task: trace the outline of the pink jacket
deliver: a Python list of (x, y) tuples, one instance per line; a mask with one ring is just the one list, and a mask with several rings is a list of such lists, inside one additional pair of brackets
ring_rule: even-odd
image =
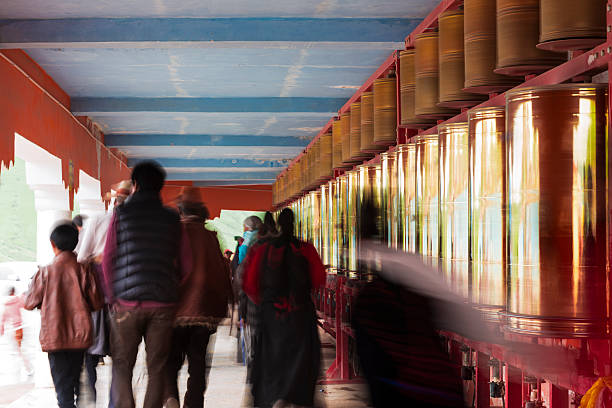
[(4, 307), (4, 311), (2, 315), (2, 319), (0, 323), (0, 335), (4, 335), (5, 325), (7, 329), (16, 329), (21, 327), (22, 323), (21, 309), (24, 305), (22, 296), (11, 296), (5, 303)]

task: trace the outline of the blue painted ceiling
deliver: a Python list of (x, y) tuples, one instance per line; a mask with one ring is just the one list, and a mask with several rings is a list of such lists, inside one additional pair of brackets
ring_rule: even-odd
[(0, 48), (22, 48), (55, 79), (71, 97), (75, 114), (90, 116), (105, 132), (107, 145), (119, 148), (127, 154), (131, 164), (145, 158), (156, 158), (168, 169), (169, 179), (198, 181), (207, 184), (271, 183), (276, 175), (300, 152), (342, 105), (394, 49), (402, 48), (404, 38), (439, 1), (432, 0), (271, 0), (260, 2), (249, 0), (78, 0), (3, 0), (0, 9)]

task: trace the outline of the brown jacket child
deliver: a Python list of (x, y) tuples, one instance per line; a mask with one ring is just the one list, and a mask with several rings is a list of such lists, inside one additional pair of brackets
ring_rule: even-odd
[(51, 264), (40, 268), (31, 283), (25, 302), (25, 309), (30, 310), (38, 307), (41, 311), (40, 341), (42, 350), (48, 352), (51, 372), (60, 408), (74, 408), (79, 388), (79, 376), (85, 350), (91, 345), (93, 338), (91, 311), (100, 309), (103, 305), (103, 296), (97, 284), (95, 276), (89, 268), (78, 263), (73, 251), (78, 241), (78, 230), (71, 224), (61, 224), (52, 231), (50, 238), (55, 257)]

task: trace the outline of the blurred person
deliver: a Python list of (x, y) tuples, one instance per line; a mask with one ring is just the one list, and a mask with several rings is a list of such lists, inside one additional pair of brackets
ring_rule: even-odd
[(5, 335), (5, 330), (8, 332), (13, 332), (14, 337), (17, 347), (18, 354), (22, 360), (27, 374), (29, 376), (33, 374), (33, 370), (32, 366), (22, 350), (23, 330), (23, 326), (21, 310), (24, 306), (24, 301), (23, 296), (17, 296), (15, 292), (15, 288), (11, 286), (8, 290), (9, 299), (7, 299), (4, 305), (4, 309), (0, 323), (0, 336)]
[(78, 242), (78, 229), (71, 223), (63, 223), (54, 228), (50, 236), (51, 245), (55, 256), (51, 264), (40, 268), (32, 280), (25, 301), (24, 309), (31, 310), (40, 307), (41, 315), (40, 343), (43, 351), (48, 353), (51, 373), (57, 396), (59, 408), (74, 408), (79, 395), (79, 379), (85, 350), (93, 343), (93, 332), (91, 312), (100, 309), (103, 305), (103, 294), (99, 287), (93, 271), (78, 262), (73, 251)]
[(238, 293), (238, 313), (241, 339), (238, 346), (242, 346), (242, 353), (243, 361), (247, 367), (247, 381), (250, 381), (250, 370), (253, 358), (253, 351), (255, 346), (258, 321), (257, 307), (248, 298), (242, 289), (242, 285), (244, 270), (244, 265), (242, 265), (250, 248), (256, 244), (259, 239), (259, 232), (263, 229), (263, 224), (260, 218), (256, 216), (248, 216), (243, 222), (244, 233), (243, 234), (243, 241), (238, 248), (238, 267), (236, 273), (237, 278), (234, 282)]
[(187, 358), (189, 376), (183, 401), (184, 407), (196, 408), (204, 406), (204, 397), (210, 365), (207, 350), (213, 348), (209, 341), (221, 320), (227, 316), (228, 304), (233, 299), (228, 264), (222, 254), (216, 232), (205, 229), (206, 216), (209, 212), (201, 201), (199, 189), (185, 186), (180, 196), (178, 204), (181, 220), (188, 237), (192, 251), (192, 266), (190, 274), (181, 282), (172, 339), (172, 346), (166, 367), (166, 387), (165, 398), (167, 407), (178, 407), (179, 394), (177, 380), (178, 373)]
[[(78, 263), (90, 263), (100, 282), (103, 282), (102, 269), (101, 263), (109, 227), (113, 213), (110, 211), (102, 215), (90, 218), (85, 227), (79, 235), (79, 243), (76, 249)], [(97, 365), (102, 362), (104, 356), (110, 355), (110, 336), (108, 299), (105, 300), (106, 306), (100, 310), (92, 312), (92, 317), (94, 332), (94, 340), (92, 345), (87, 351), (84, 358), (86, 371), (88, 376), (89, 386), (94, 404), (97, 398), (96, 384), (97, 380)], [(114, 203), (115, 208), (122, 204), (129, 196), (132, 184), (130, 180), (124, 180), (110, 187), (113, 192), (110, 197), (115, 198)], [(109, 398), (109, 407), (113, 407), (111, 398)], [(109, 292), (105, 288), (103, 292)]]
[(255, 407), (269, 407), (286, 404), (293, 404), (301, 406), (312, 406), (316, 381), (319, 374), (320, 362), (320, 341), (317, 326), (315, 309), (311, 296), (311, 290), (325, 284), (325, 269), (313, 245), (299, 240), (294, 235), (294, 215), (291, 209), (284, 209), (280, 214), (278, 220), (281, 235), (270, 239), (253, 248), (246, 261), (243, 287), (245, 292), (260, 308), (259, 333), (260, 338), (255, 347), (252, 375), (252, 390)]
[(258, 233), (258, 238), (261, 239), (271, 237), (275, 237), (278, 233), (276, 223), (272, 214), (270, 211), (266, 211), (261, 229)]
[(183, 233), (178, 213), (162, 205), (160, 193), (165, 181), (165, 172), (155, 161), (142, 161), (134, 167), (131, 174), (132, 194), (123, 204), (115, 208), (107, 236), (102, 263), (105, 286), (111, 303), (111, 354), (113, 358), (113, 406), (131, 408), (135, 406), (132, 385), (132, 378), (139, 345), (144, 337), (148, 380), (144, 403), (144, 408), (161, 408), (164, 393), (165, 367), (170, 349), (175, 310), (179, 297), (179, 284), (182, 277), (188, 275), (192, 256), (187, 237)]

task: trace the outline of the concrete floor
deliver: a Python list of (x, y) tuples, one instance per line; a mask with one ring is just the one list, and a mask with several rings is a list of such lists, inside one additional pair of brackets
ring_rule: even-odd
[[(0, 408), (56, 408), (56, 399), (50, 376), (47, 355), (41, 351), (38, 342), (39, 315), (35, 312), (28, 312), (23, 314), (26, 326), (24, 337), (24, 348), (26, 355), (33, 364), (35, 372), (33, 376), (28, 376), (19, 357), (15, 352), (15, 345), (7, 335), (0, 339)], [(250, 406), (249, 391), (245, 385), (246, 369), (235, 361), (236, 339), (229, 336), (229, 326), (225, 325), (220, 327), (215, 339), (214, 352), (205, 403), (207, 407), (222, 408)], [(367, 407), (367, 388), (362, 384), (342, 384), (334, 385), (316, 386), (316, 407), (327, 407), (352, 408)], [(98, 399), (96, 407), (106, 407), (108, 403), (108, 395), (111, 367), (111, 360), (107, 357), (105, 365), (98, 367), (98, 381), (97, 385)], [(146, 370), (144, 362), (144, 351), (141, 347), (135, 370), (133, 382), (137, 406), (142, 406), (146, 384)], [(327, 367), (333, 359), (334, 348), (323, 348), (324, 367)], [(186, 381), (186, 367), (182, 368), (179, 379), (180, 391), (184, 392)], [(93, 404), (84, 404), (83, 407), (93, 407)], [(323, 341), (330, 341), (323, 336)]]

